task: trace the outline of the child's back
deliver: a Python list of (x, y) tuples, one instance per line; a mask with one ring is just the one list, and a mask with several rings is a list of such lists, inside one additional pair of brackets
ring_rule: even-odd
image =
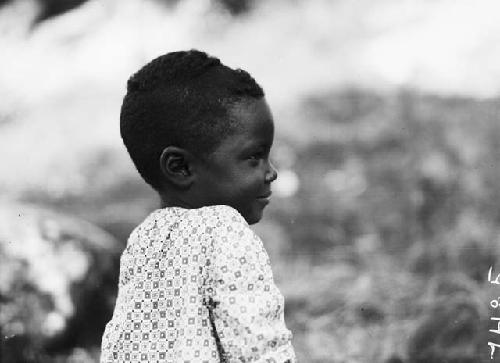
[(238, 212), (231, 207), (219, 205), (193, 209), (171, 207), (155, 211), (139, 226), (133, 231), (121, 259), (119, 293), (113, 319), (108, 323), (103, 339), (102, 362), (128, 361), (161, 362), (220, 362), (223, 354), (230, 361), (264, 361), (271, 358), (276, 362), (283, 362), (294, 357), (290, 341), (292, 337), (283, 320), (283, 297), (274, 284), (267, 254), (261, 242)]

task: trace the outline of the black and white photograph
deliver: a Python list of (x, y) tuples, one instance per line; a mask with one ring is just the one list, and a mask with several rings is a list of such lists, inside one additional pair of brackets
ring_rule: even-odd
[(500, 363), (500, 1), (487, 0), (0, 0), (0, 363)]

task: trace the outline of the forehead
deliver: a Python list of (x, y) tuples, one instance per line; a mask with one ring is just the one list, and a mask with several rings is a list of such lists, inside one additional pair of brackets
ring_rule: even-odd
[(274, 136), (274, 124), (272, 115), (265, 98), (255, 100), (253, 99), (241, 101), (234, 104), (230, 107), (228, 113), (231, 120), (232, 130), (227, 138), (241, 138), (264, 139), (260, 141), (270, 141), (271, 143)]
[(220, 142), (216, 149), (211, 153), (211, 157), (220, 158), (238, 154), (252, 147), (261, 146), (270, 148), (273, 142), (274, 134), (274, 125), (272, 115), (266, 101), (263, 97), (262, 99), (253, 100), (255, 99), (240, 101), (230, 106), (228, 110), (228, 115), (231, 121), (228, 132)]

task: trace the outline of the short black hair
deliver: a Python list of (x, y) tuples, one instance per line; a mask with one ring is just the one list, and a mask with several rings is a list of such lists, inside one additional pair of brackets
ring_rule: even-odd
[(167, 53), (151, 61), (129, 78), (127, 85), (127, 91), (122, 104), (120, 116), (120, 133), (128, 152), (138, 171), (145, 181), (158, 191), (162, 188), (162, 176), (159, 165), (159, 157), (166, 146), (175, 146), (185, 148), (196, 155), (202, 156), (213, 152), (224, 137), (228, 134), (231, 124), (229, 109), (234, 103), (247, 98), (258, 99), (265, 96), (263, 90), (245, 70), (233, 69), (222, 64), (219, 59), (197, 50)]

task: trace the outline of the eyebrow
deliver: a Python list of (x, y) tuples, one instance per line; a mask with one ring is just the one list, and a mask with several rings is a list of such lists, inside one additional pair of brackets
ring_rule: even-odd
[(242, 149), (247, 150), (247, 149), (258, 148), (262, 147), (266, 149), (270, 149), (272, 145), (272, 143), (260, 140), (259, 141), (251, 140), (250, 140), (242, 144)]

